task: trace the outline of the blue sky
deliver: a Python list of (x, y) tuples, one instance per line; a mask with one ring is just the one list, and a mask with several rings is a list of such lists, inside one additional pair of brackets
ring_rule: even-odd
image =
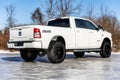
[[(16, 16), (15, 14), (16, 22), (18, 24), (25, 24), (33, 22), (31, 20), (31, 14), (37, 7), (41, 7), (42, 5), (42, 11), (45, 11), (45, 8), (47, 5), (45, 1), (46, 0), (0, 0), (0, 29), (3, 29), (6, 25), (7, 16), (5, 8), (6, 6), (12, 4), (16, 6), (16, 13), (15, 11)], [(100, 6), (102, 5), (106, 6), (109, 10), (114, 12), (114, 13), (120, 21), (120, 0), (83, 0), (83, 10), (85, 11), (86, 7), (90, 4), (92, 3), (94, 8), (94, 14), (98, 14), (98, 13), (100, 10)], [(79, 0), (76, 0), (75, 3), (76, 5)], [(83, 15), (84, 13), (84, 12), (82, 13)], [(76, 16), (78, 15), (73, 15)]]

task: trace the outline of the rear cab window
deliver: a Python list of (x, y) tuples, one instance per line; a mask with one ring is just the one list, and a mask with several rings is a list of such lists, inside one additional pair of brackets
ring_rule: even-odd
[(59, 19), (53, 20), (48, 22), (48, 26), (53, 26), (58, 27), (69, 28), (70, 27), (70, 23), (69, 18), (64, 18), (66, 19)]

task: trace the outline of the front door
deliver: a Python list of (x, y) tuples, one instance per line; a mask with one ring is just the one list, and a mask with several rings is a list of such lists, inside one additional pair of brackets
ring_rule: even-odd
[(102, 37), (101, 31), (98, 30), (96, 26), (97, 25), (95, 25), (91, 22), (89, 21), (87, 21), (85, 22), (89, 30), (89, 39), (88, 43), (89, 41), (88, 45), (89, 43), (89, 48), (100, 48), (100, 43), (101, 45), (100, 41), (101, 43), (101, 35)]

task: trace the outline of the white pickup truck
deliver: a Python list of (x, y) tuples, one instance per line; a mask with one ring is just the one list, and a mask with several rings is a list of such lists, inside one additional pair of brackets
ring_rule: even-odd
[(74, 17), (62, 17), (64, 18), (52, 19), (49, 21), (48, 22), (47, 26), (39, 25), (31, 25), (27, 26), (15, 27), (10, 29), (10, 38), (8, 44), (8, 48), (12, 49), (16, 49), (20, 50), (21, 57), (26, 61), (31, 61), (35, 60), (38, 54), (43, 57), (46, 53), (47, 54), (49, 61), (53, 63), (58, 63), (62, 62), (65, 58), (66, 54), (66, 51), (73, 51), (75, 56), (78, 57), (83, 57), (86, 51), (87, 52), (100, 52), (101, 57), (106, 58), (110, 57), (111, 53), (112, 41), (111, 34), (106, 31), (103, 30), (101, 26), (97, 26), (91, 21), (87, 19)]

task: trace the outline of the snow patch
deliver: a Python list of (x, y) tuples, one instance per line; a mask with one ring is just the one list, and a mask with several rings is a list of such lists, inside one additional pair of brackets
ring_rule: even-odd
[(16, 51), (12, 52), (8, 50), (0, 50), (0, 53), (19, 53), (19, 51)]
[[(0, 53), (21, 53), (18, 51), (13, 51), (13, 52), (9, 50), (0, 50)], [(112, 54), (120, 54), (120, 52), (112, 52)], [(86, 52), (85, 54), (97, 54), (93, 52), (89, 53)], [(73, 54), (73, 52), (67, 52), (67, 54)]]

